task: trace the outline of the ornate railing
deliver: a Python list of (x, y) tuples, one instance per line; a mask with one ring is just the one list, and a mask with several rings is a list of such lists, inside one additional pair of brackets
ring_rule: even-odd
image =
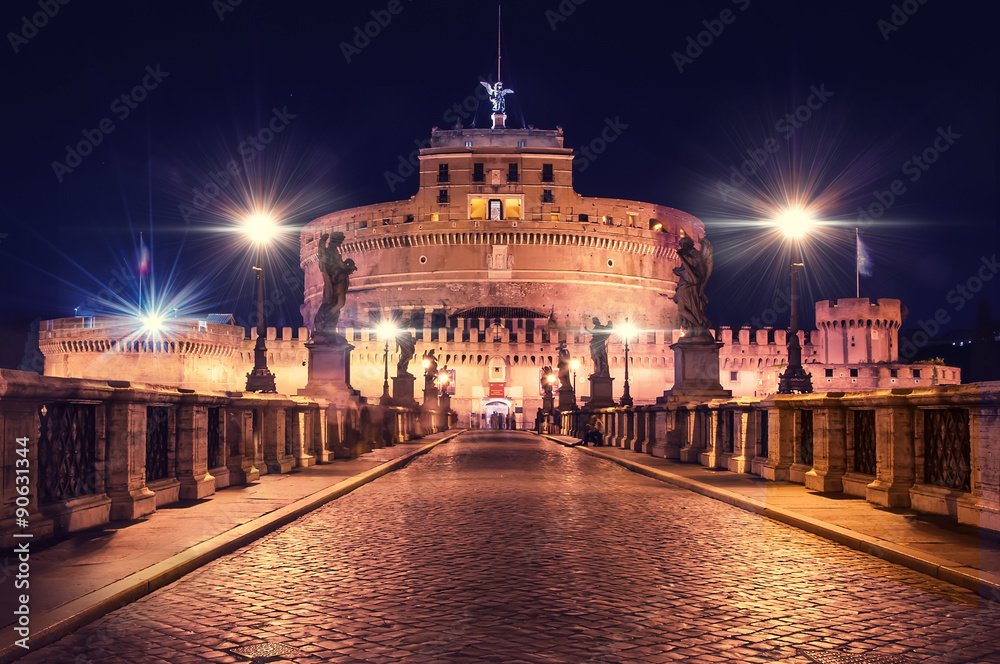
[(42, 406), (38, 411), (39, 423), (38, 452), (38, 491), (39, 503), (44, 505), (95, 493), (97, 483), (95, 462), (96, 434), (96, 406), (91, 404), (63, 403), (51, 403)]
[(854, 426), (853, 424), (854, 440), (853, 471), (865, 475), (875, 475), (877, 470), (875, 410), (853, 410)]
[(221, 438), (221, 407), (208, 407), (207, 428), (207, 460), (208, 468), (214, 468), (223, 465)]
[(967, 492), (971, 490), (971, 443), (969, 427), (969, 410), (964, 408), (923, 409), (924, 453), (924, 480), (926, 484)]
[(813, 417), (813, 411), (806, 409), (802, 409), (798, 411), (798, 452), (797, 459), (799, 463), (810, 467), (814, 465)]
[(169, 464), (170, 446), (169, 407), (161, 406), (148, 406), (146, 410), (147, 414), (146, 429), (146, 481), (150, 482), (167, 478), (171, 476)]

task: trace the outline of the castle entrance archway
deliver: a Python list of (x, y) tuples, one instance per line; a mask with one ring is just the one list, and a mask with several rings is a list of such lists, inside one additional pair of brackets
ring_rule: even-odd
[(513, 420), (511, 416), (513, 412), (513, 402), (505, 398), (490, 398), (484, 400), (481, 410), (483, 417), (482, 427), (490, 429), (505, 429), (512, 428)]

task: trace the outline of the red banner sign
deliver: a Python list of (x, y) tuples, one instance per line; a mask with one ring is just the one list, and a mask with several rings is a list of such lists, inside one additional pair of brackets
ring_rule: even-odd
[(491, 382), (489, 385), (489, 397), (498, 397), (502, 398), (505, 397), (505, 383), (495, 383)]

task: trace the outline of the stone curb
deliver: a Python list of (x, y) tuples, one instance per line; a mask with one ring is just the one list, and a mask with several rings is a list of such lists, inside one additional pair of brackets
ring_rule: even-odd
[(878, 538), (866, 535), (788, 510), (772, 507), (743, 495), (706, 484), (665, 471), (603, 453), (594, 449), (542, 434), (545, 438), (562, 445), (574, 448), (586, 454), (613, 462), (632, 471), (700, 494), (830, 540), (848, 547), (972, 591), (986, 599), (997, 601), (1000, 596), (1000, 577), (956, 562)]
[(209, 562), (235, 551), (322, 506), (406, 465), (412, 460), (457, 437), (464, 431), (458, 431), (364, 472), (347, 478), (332, 486), (299, 499), (283, 507), (225, 532), (107, 586), (47, 611), (38, 617), (31, 616), (31, 625), (44, 624), (40, 629), (33, 628), (30, 638), (31, 649), (27, 650), (14, 645), (18, 636), (11, 625), (0, 633), (0, 664), (6, 664), (56, 641), (97, 619), (179, 579)]

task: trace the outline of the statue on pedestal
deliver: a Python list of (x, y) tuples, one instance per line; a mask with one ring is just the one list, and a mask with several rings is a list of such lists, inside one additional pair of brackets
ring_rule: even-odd
[(349, 287), (349, 276), (358, 269), (351, 258), (344, 260), (339, 249), (345, 238), (344, 233), (336, 232), (331, 235), (322, 234), (318, 247), (318, 262), (323, 282), (323, 300), (315, 316), (312, 339), (314, 343), (330, 344), (344, 340), (336, 333), (340, 312), (346, 304), (346, 297)]
[(692, 238), (685, 236), (680, 241), (680, 248), (677, 253), (683, 265), (672, 270), (680, 278), (673, 300), (677, 305), (682, 327), (691, 338), (707, 337), (712, 324), (705, 314), (708, 299), (705, 293), (705, 285), (712, 272), (713, 266), (713, 248), (706, 236), (701, 239), (701, 250), (696, 250)]
[(606, 377), (610, 377), (610, 370), (607, 353), (607, 343), (610, 337), (613, 324), (610, 318), (606, 325), (601, 325), (599, 318), (593, 317), (592, 321), (594, 325), (593, 329), (583, 328), (593, 336), (590, 342), (591, 356), (595, 366), (595, 370), (592, 376)]
[(558, 379), (560, 383), (561, 389), (569, 389), (572, 385), (572, 381), (570, 375), (570, 353), (565, 342), (560, 342), (558, 348)]
[(400, 354), (397, 364), (397, 377), (408, 376), (412, 376), (407, 370), (410, 362), (415, 353), (416, 339), (410, 332), (406, 331), (396, 335), (396, 347)]

